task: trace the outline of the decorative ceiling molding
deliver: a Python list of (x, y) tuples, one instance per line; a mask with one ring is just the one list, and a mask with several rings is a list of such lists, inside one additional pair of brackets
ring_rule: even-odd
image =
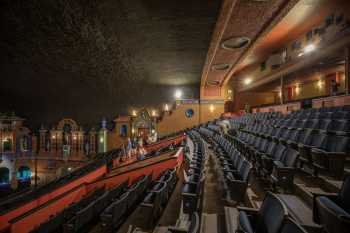
[[(207, 56), (206, 62), (202, 74), (201, 85), (204, 89), (208, 80), (219, 80), (222, 86), (227, 83), (232, 74), (236, 71), (236, 66), (248, 56), (254, 49), (259, 41), (279, 22), (283, 19), (286, 15), (300, 0), (273, 0), (267, 1), (239, 0), (234, 1), (226, 0), (223, 4), (220, 14), (213, 36)], [(222, 44), (225, 43), (224, 38), (230, 39), (236, 37), (246, 37), (252, 40), (248, 44), (244, 44), (242, 48), (238, 49), (225, 49)], [(211, 68), (215, 63), (219, 64), (226, 63), (231, 64), (230, 69), (220, 73), (212, 70)], [(255, 21), (260, 20), (260, 24)]]

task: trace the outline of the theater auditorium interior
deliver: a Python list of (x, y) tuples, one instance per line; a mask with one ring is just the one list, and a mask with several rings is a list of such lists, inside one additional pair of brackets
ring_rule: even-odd
[(282, 233), (350, 233), (350, 2), (346, 0), (179, 0), (175, 1), (143, 0), (1, 0), (0, 6), (0, 233)]

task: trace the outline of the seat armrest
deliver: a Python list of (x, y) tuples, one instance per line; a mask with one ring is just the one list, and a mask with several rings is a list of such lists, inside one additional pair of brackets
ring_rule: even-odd
[(322, 193), (312, 192), (313, 197), (315, 200), (315, 198), (320, 196), (324, 196), (335, 202), (337, 201), (338, 195), (337, 193)]

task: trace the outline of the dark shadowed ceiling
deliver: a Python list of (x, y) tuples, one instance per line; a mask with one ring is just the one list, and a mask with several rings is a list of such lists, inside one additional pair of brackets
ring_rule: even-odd
[(87, 125), (95, 123), (103, 117), (111, 119), (118, 114), (125, 114), (130, 107), (151, 106), (159, 106), (172, 100), (174, 88), (184, 87), (185, 97), (198, 98), (201, 73), (215, 23), (221, 4), (221, 0), (179, 0), (173, 1), (149, 0), (2, 0), (0, 4), (0, 111), (15, 111), (19, 115), (27, 118), (31, 126), (37, 127), (42, 122), (49, 126), (63, 117), (73, 117), (80, 123)]

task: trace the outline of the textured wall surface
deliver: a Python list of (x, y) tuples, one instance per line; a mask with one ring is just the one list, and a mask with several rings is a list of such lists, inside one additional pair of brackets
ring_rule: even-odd
[(5, 0), (0, 2), (0, 68), (1, 72), (0, 99), (1, 111), (15, 110), (20, 115), (28, 118), (30, 124), (35, 126), (42, 122), (51, 124), (63, 117), (71, 117), (84, 124), (90, 124), (99, 121), (103, 116), (111, 118), (118, 113), (124, 113), (129, 106), (154, 106), (171, 100), (175, 88), (180, 86), (187, 87), (186, 98), (198, 97), (201, 72), (221, 2), (220, 0), (184, 0), (172, 1), (150, 0), (35, 0), (22, 1), (18, 0)]

